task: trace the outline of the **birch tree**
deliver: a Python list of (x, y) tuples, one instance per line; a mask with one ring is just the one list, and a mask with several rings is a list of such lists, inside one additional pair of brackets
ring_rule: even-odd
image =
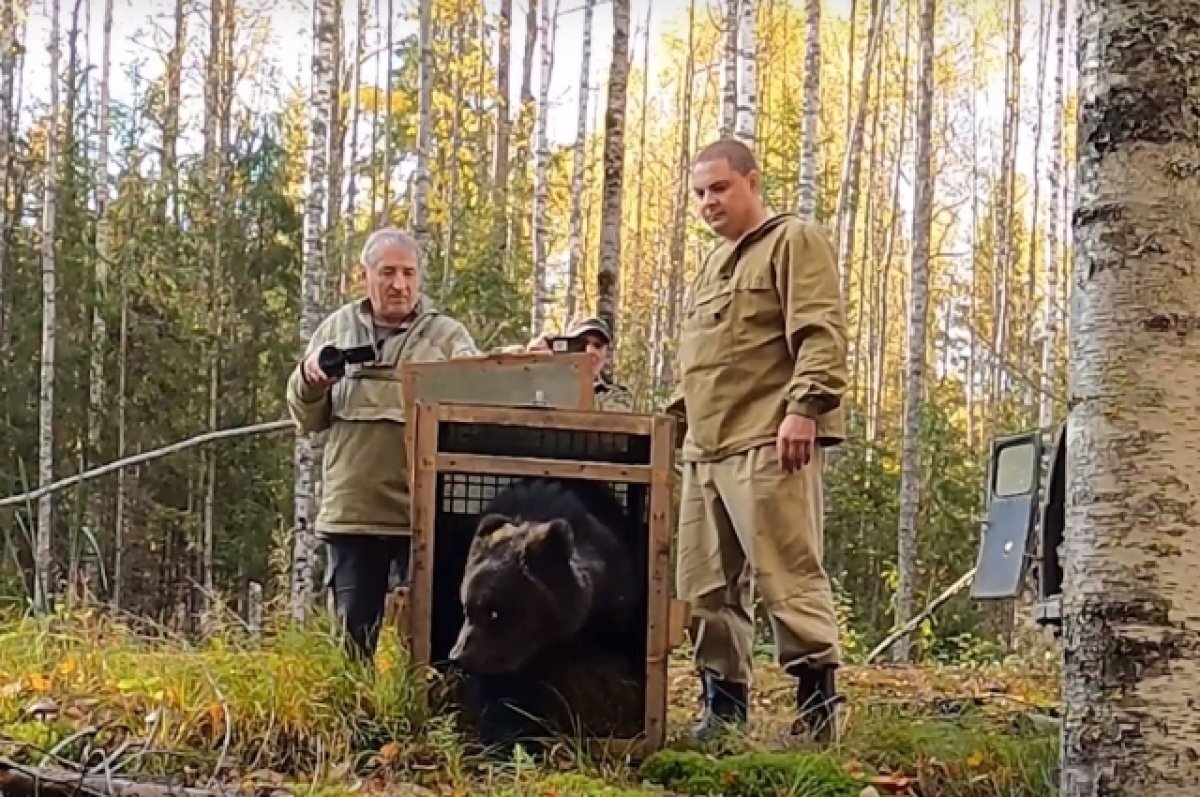
[[(41, 229), (42, 327), (39, 387), (39, 425), (38, 485), (41, 489), (53, 482), (54, 466), (55, 363), (57, 328), (56, 231), (59, 172), (60, 106), (59, 74), (60, 64), (60, 0), (51, 0), (48, 49), (50, 62), (50, 104), (47, 134)], [(34, 604), (36, 611), (50, 612), (54, 587), (51, 573), (52, 569), (53, 498), (49, 493), (38, 498), (36, 537), (34, 556)]]
[(1058, 0), (1055, 22), (1055, 68), (1053, 114), (1054, 118), (1050, 147), (1048, 217), (1043, 286), (1043, 329), (1041, 361), (1042, 390), (1039, 396), (1038, 423), (1043, 429), (1052, 425), (1054, 411), (1053, 391), (1057, 374), (1057, 348), (1059, 326), (1058, 287), (1059, 274), (1060, 214), (1062, 165), (1064, 88), (1066, 65), (1066, 48), (1067, 0)]
[(737, 12), (736, 39), (736, 59), (737, 63), (735, 136), (753, 149), (756, 141), (757, 107), (758, 102), (757, 91), (756, 30), (755, 32), (757, 3), (753, 0), (740, 0)]
[(818, 166), (817, 155), (820, 115), (821, 60), (821, 0), (806, 0), (806, 28), (805, 75), (803, 91), (803, 113), (802, 144), (798, 183), (798, 203), (797, 210), (800, 215), (815, 219), (816, 209), (816, 189)]
[[(327, 155), (331, 101), (329, 72), (332, 68), (333, 37), (337, 29), (332, 0), (313, 0), (313, 36), (306, 186), (301, 320), (300, 327), (301, 346), (306, 345), (321, 321), (322, 311), (321, 287), (325, 284), (326, 265), (324, 261), (323, 230), (327, 180)], [(313, 591), (313, 559), (316, 539), (312, 525), (316, 509), (313, 499), (314, 463), (311, 438), (300, 433), (295, 444), (294, 529), (291, 586), (291, 613), (296, 622), (306, 618), (308, 600)]]
[(583, 220), (585, 148), (588, 127), (587, 122), (590, 94), (589, 82), (591, 62), (592, 34), (595, 0), (585, 0), (582, 33), (582, 52), (578, 88), (576, 134), (572, 152), (572, 167), (570, 201), (569, 257), (567, 283), (566, 312), (567, 318), (575, 317), (577, 304), (577, 283), (584, 259), (582, 226)]
[(496, 87), (497, 103), (492, 182), (492, 247), (493, 255), (502, 269), (505, 263), (508, 241), (507, 207), (510, 153), (509, 139), (511, 126), (510, 111), (511, 33), (513, 0), (501, 0), (498, 27), (499, 46), (498, 51)]
[(419, 0), (419, 32), (417, 155), (414, 196), (412, 206), (412, 220), (414, 235), (422, 245), (423, 249), (427, 249), (430, 240), (428, 199), (431, 181), (429, 162), (432, 143), (432, 104), (433, 83), (432, 0)]
[[(920, 49), (920, 75), (918, 84), (915, 128), (914, 199), (907, 353), (905, 365), (904, 413), (899, 510), (898, 586), (895, 598), (895, 623), (904, 624), (912, 615), (917, 573), (917, 530), (921, 474), (920, 437), (922, 410), (924, 400), (928, 326), (929, 280), (933, 208), (932, 137), (936, 0), (921, 0), (919, 27)], [(894, 661), (905, 662), (911, 658), (911, 637), (905, 634), (893, 649)]]
[[(622, 191), (625, 157), (625, 123), (629, 60), (630, 0), (612, 0), (613, 26), (612, 53), (605, 120), (601, 225), (597, 293), (597, 313), (609, 326), (615, 339), (617, 332), (617, 309), (619, 305), (619, 295), (622, 206)], [(612, 347), (607, 355), (612, 358)]]
[(533, 258), (533, 292), (530, 331), (531, 338), (540, 335), (544, 329), (547, 298), (546, 276), (547, 238), (548, 233), (546, 216), (549, 197), (549, 166), (550, 154), (547, 133), (549, 106), (549, 90), (553, 58), (553, 38), (557, 20), (557, 1), (553, 13), (549, 2), (542, 2), (538, 33), (541, 44), (539, 71), (539, 85), (533, 146), (535, 158), (535, 169), (532, 223)]
[(1079, 91), (1076, 207), (1073, 217), (1075, 265), (1069, 364), (1073, 405), (1068, 424), (1064, 615), (1064, 713), (1060, 795), (1064, 797), (1180, 797), (1200, 791), (1195, 696), (1200, 693), (1200, 581), (1195, 577), (1200, 561), (1200, 473), (1194, 461), (1200, 446), (1200, 339), (1195, 320), (1200, 301), (1200, 273), (1195, 266), (1194, 231), (1200, 224), (1200, 199), (1193, 164), (1200, 142), (1189, 88), (1200, 84), (1200, 0), (1166, 4), (1135, 0), (1081, 0), (1079, 12)]
[(724, 138), (734, 135), (736, 122), (738, 91), (738, 63), (739, 0), (724, 0), (724, 9), (721, 68), (719, 135)]

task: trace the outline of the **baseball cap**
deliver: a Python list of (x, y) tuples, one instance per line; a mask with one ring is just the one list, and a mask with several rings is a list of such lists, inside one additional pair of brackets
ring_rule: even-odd
[(607, 323), (598, 317), (588, 317), (575, 320), (569, 325), (563, 337), (574, 339), (588, 333), (594, 333), (603, 337), (607, 344), (611, 344), (612, 340), (611, 332)]

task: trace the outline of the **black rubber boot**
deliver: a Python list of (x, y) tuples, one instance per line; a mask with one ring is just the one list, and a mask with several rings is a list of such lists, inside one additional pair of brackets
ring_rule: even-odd
[(835, 673), (834, 668), (819, 668), (799, 667), (796, 671), (797, 682), (797, 707), (799, 716), (792, 726), (792, 735), (806, 735), (819, 744), (826, 745), (834, 743), (837, 735), (836, 714), (837, 706), (841, 699), (836, 692)]
[(748, 688), (747, 684), (718, 679), (712, 672), (705, 671), (701, 673), (702, 689), (702, 715), (693, 728), (693, 736), (700, 740), (712, 738), (730, 726), (742, 727), (746, 724), (748, 715)]

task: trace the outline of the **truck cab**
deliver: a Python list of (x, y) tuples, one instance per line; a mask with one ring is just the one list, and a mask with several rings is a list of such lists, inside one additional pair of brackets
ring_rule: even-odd
[(991, 442), (986, 495), (986, 514), (971, 593), (975, 600), (1012, 600), (1021, 595), (1031, 573), (1035, 576), (1034, 620), (1040, 625), (1060, 631), (1063, 575), (1061, 558), (1065, 513), (1066, 422), (1051, 431), (1052, 439), (1047, 446), (1047, 430), (1035, 430), (996, 438)]

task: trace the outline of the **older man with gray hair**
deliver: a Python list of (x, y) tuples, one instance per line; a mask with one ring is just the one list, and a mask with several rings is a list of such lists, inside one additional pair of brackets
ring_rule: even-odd
[(464, 324), (438, 311), (421, 291), (422, 259), (418, 241), (400, 229), (388, 227), (370, 234), (359, 258), (366, 296), (341, 306), (319, 325), (287, 383), (287, 401), (291, 415), (301, 432), (326, 432), (323, 493), (314, 531), (329, 547), (326, 586), (332, 590), (334, 612), (347, 637), (348, 652), (365, 662), (374, 658), (393, 562), (406, 578), (412, 539), (404, 426), (405, 412), (398, 373), (402, 362), (439, 360), (480, 354)]

